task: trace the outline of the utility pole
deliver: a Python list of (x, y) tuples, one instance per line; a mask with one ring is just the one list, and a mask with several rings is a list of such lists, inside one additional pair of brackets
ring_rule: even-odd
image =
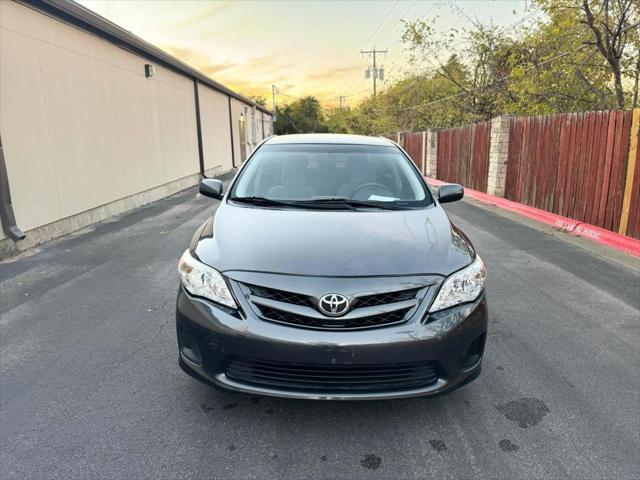
[[(383, 80), (384, 76), (383, 70), (379, 71), (377, 67), (376, 59), (376, 55), (381, 53), (385, 54), (389, 52), (386, 50), (376, 50), (375, 45), (373, 50), (365, 51), (361, 50), (361, 54), (364, 54), (372, 56), (373, 62), (373, 71), (371, 76), (373, 77), (373, 95), (375, 99), (377, 91), (377, 79)], [(369, 68), (364, 76), (369, 79)]]
[(276, 95), (277, 87), (274, 85), (272, 85), (272, 105), (273, 117), (272, 117), (275, 122), (276, 119)]

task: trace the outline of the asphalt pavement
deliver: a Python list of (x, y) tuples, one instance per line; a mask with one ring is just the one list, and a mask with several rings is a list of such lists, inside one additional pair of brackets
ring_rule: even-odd
[(0, 265), (0, 477), (4, 479), (273, 478), (400, 478), (503, 479), (528, 478), (621, 479), (640, 478), (640, 279), (637, 261), (623, 266), (539, 230), (465, 201), (446, 207), (452, 218), (470, 237), (488, 265), (489, 333), (482, 375), (474, 382), (444, 397), (372, 402), (317, 402), (246, 396), (214, 390), (188, 377), (178, 368), (174, 321), (174, 303), (178, 285), (176, 263), (195, 230), (213, 211), (217, 202), (198, 196), (192, 189), (54, 242)]

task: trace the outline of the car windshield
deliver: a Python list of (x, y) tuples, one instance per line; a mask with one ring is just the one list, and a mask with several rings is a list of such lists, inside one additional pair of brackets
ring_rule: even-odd
[(340, 204), (355, 207), (392, 208), (413, 208), (426, 206), (432, 203), (431, 196), (423, 180), (410, 162), (396, 146), (383, 146), (331, 144), (279, 144), (262, 146), (249, 161), (232, 188), (229, 199), (269, 206), (308, 206), (334, 208)]

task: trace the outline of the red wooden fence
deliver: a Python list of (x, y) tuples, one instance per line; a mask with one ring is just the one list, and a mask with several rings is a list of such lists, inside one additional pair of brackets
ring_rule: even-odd
[[(618, 231), (621, 213), (632, 115), (630, 111), (605, 111), (530, 117), (513, 117), (510, 122), (509, 148), (505, 192), (506, 198), (611, 230)], [(638, 237), (638, 189), (636, 181), (635, 203), (632, 203), (628, 234)]]
[(631, 236), (640, 240), (640, 131), (635, 133), (638, 135), (638, 141), (637, 145), (639, 146), (636, 151), (636, 156), (635, 169), (631, 194), (631, 200), (626, 235)]
[(414, 132), (412, 133), (400, 133), (400, 139), (399, 143), (410, 156), (420, 171), (423, 172), (423, 132)]
[(437, 178), (445, 181), (461, 184), (475, 190), (486, 191), (488, 173), (491, 127), (491, 122), (482, 122), (460, 127), (438, 131), (437, 168)]

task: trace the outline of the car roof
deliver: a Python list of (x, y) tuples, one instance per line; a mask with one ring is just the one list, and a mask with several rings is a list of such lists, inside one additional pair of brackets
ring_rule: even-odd
[(337, 134), (331, 134), (319, 133), (317, 134), (295, 134), (276, 136), (271, 137), (264, 143), (269, 145), (282, 144), (333, 144), (356, 145), (389, 146), (395, 146), (394, 142), (384, 137), (374, 137), (359, 135)]

